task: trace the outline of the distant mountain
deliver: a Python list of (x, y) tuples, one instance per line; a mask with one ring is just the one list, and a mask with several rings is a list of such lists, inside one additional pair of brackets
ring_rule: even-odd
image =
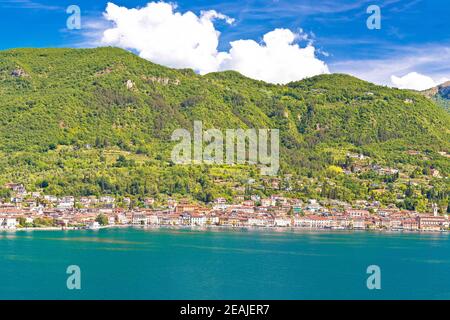
[(446, 110), (450, 112), (450, 81), (448, 81), (436, 87), (426, 90), (422, 92), (424, 94), (428, 97), (434, 99), (439, 105), (443, 106)]
[[(344, 74), (323, 75), (284, 85), (274, 85), (250, 79), (231, 71), (200, 76), (187, 69), (177, 70), (164, 67), (142, 59), (132, 53), (116, 48), (98, 48), (94, 49), (19, 49), (0, 51), (0, 170), (0, 182), (21, 182), (33, 188), (45, 187), (48, 193), (60, 194), (67, 193), (82, 195), (105, 193), (124, 195), (141, 195), (163, 193), (200, 193), (213, 188), (211, 183), (213, 176), (209, 169), (181, 168), (170, 163), (170, 154), (173, 144), (169, 139), (174, 129), (181, 128), (192, 130), (194, 120), (202, 120), (205, 128), (280, 128), (282, 171), (310, 177), (321, 174), (328, 166), (338, 164), (348, 151), (369, 155), (380, 163), (391, 165), (410, 162), (414, 165), (435, 166), (444, 176), (450, 172), (450, 163), (437, 153), (450, 151), (450, 115), (420, 93), (378, 86)], [(426, 153), (424, 160), (413, 159), (405, 153), (409, 150)], [(235, 179), (244, 179), (255, 172), (247, 171)], [(448, 98), (448, 88), (436, 91)]]

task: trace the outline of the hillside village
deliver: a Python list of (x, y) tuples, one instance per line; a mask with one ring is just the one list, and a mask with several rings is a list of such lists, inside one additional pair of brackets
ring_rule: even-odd
[[(96, 229), (109, 226), (135, 226), (144, 227), (148, 226), (211, 227), (224, 227), (247, 228), (252, 227), (286, 229), (382, 230), (405, 231), (440, 231), (449, 230), (449, 223), (448, 215), (439, 215), (437, 206), (433, 204), (431, 213), (419, 213), (414, 211), (400, 210), (394, 207), (382, 207), (378, 201), (357, 201), (352, 204), (336, 200), (326, 200), (318, 201), (312, 198), (305, 202), (299, 199), (290, 198), (280, 195), (273, 195), (265, 199), (253, 194), (249, 199), (239, 196), (231, 203), (224, 198), (218, 198), (206, 205), (199, 205), (183, 199), (179, 201), (170, 198), (163, 204), (157, 206), (154, 198), (146, 198), (144, 208), (118, 207), (115, 197), (108, 196), (97, 197), (93, 196), (76, 198), (72, 196), (59, 197), (44, 195), (39, 192), (28, 192), (22, 184), (7, 184), (14, 194), (10, 201), (0, 204), (0, 229), (10, 230), (43, 229)], [(131, 201), (128, 197), (122, 201), (130, 206)]]
[[(450, 115), (421, 93), (375, 85), (344, 74), (321, 75), (283, 85), (276, 85), (253, 80), (231, 71), (212, 73), (202, 76), (188, 69), (171, 69), (150, 62), (119, 48), (98, 48), (94, 49), (14, 49), (1, 52), (0, 66), (2, 125), (0, 129), (0, 218), (0, 227), (7, 229), (42, 228), (93, 228), (112, 225), (166, 225), (304, 228), (416, 230), (448, 230), (450, 157), (449, 140)], [(208, 165), (184, 166), (174, 165), (170, 159), (171, 135), (178, 128), (190, 129), (194, 121), (202, 121), (204, 128), (278, 128), (280, 132), (280, 171), (278, 177), (260, 177), (254, 167), (243, 165), (216, 166)]]

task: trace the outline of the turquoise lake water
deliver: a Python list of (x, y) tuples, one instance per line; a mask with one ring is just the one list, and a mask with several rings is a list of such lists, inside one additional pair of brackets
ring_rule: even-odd
[[(117, 228), (113, 229), (69, 231), (42, 231), (0, 232), (0, 299), (450, 299), (450, 235), (444, 234), (356, 232), (341, 231), (333, 232), (290, 232), (234, 230), (186, 230)], [(78, 265), (81, 270), (81, 290), (68, 290), (66, 284), (67, 277), (66, 270), (69, 265)], [(378, 265), (381, 269), (381, 290), (368, 290), (366, 284), (368, 276), (366, 270), (369, 265)]]

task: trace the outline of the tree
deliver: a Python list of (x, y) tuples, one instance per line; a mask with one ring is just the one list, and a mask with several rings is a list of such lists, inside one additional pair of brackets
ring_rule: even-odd
[(17, 220), (19, 221), (19, 225), (23, 227), (27, 226), (26, 225), (26, 219), (23, 217), (21, 217)]
[(425, 213), (427, 211), (427, 207), (428, 201), (427, 202), (426, 198), (423, 198), (419, 199), (416, 205), (416, 206), (415, 210), (421, 213)]
[(49, 182), (46, 180), (42, 180), (39, 185), (39, 187), (43, 188), (47, 188), (49, 186)]
[(343, 173), (343, 169), (340, 167), (334, 165), (330, 165), (327, 169), (326, 171), (326, 175), (329, 177), (335, 177)]
[(99, 223), (101, 225), (107, 225), (108, 223), (108, 218), (107, 216), (103, 214), (99, 214), (96, 218), (95, 221)]

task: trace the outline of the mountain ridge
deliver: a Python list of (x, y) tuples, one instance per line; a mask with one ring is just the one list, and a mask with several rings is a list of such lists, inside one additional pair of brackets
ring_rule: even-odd
[(450, 81), (447, 81), (433, 88), (428, 89), (421, 92), (423, 94), (427, 97), (436, 101), (437, 104), (441, 106), (446, 110), (450, 112)]
[[(170, 163), (171, 133), (178, 128), (192, 129), (194, 120), (201, 120), (206, 128), (280, 128), (282, 174), (292, 172), (301, 176), (321, 175), (330, 165), (342, 164), (347, 152), (363, 153), (377, 162), (393, 166), (403, 162), (423, 167), (436, 167), (445, 175), (449, 174), (450, 164), (438, 152), (449, 152), (450, 130), (450, 115), (421, 94), (372, 84), (348, 75), (339, 74), (321, 75), (283, 85), (270, 84), (248, 78), (234, 71), (198, 75), (189, 69), (172, 69), (152, 63), (122, 49), (105, 47), (93, 49), (13, 49), (0, 52), (0, 153), (5, 156), (0, 162), (0, 182), (20, 181), (39, 189), (44, 180), (49, 192), (81, 194), (102, 193), (137, 194), (174, 193), (180, 184), (185, 192), (212, 187), (211, 182), (199, 183), (199, 176), (206, 180), (211, 168), (180, 168)], [(416, 159), (407, 154), (410, 149), (427, 155), (425, 159)], [(249, 168), (242, 177), (253, 175), (253, 169)], [(120, 155), (128, 160), (117, 162)]]

